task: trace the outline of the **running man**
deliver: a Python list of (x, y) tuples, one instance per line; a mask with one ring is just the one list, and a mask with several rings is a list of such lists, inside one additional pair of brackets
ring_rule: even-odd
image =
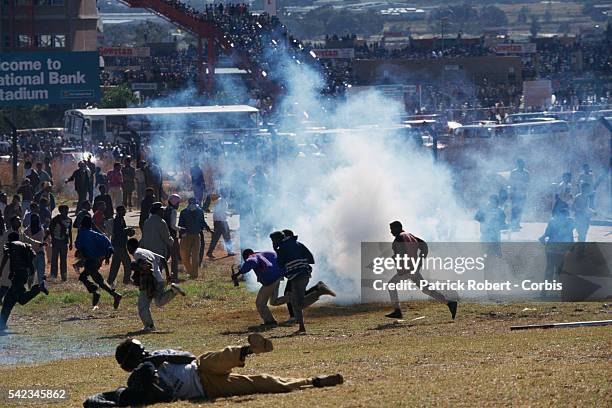
[(279, 299), (278, 292), (280, 283), (283, 279), (284, 270), (278, 267), (276, 253), (272, 251), (267, 251), (255, 252), (251, 249), (247, 248), (242, 253), (243, 263), (238, 272), (232, 274), (232, 279), (235, 280), (241, 275), (243, 275), (253, 270), (257, 277), (257, 281), (262, 285), (256, 297), (256, 308), (263, 321), (262, 327), (272, 327), (278, 325), (268, 306), (268, 302), (273, 306), (278, 306), (287, 302)]
[(41, 292), (47, 295), (49, 293), (44, 285), (44, 281), (34, 286), (27, 292), (25, 286), (30, 276), (34, 274), (34, 260), (36, 255), (30, 245), (19, 241), (19, 234), (15, 232), (8, 233), (7, 243), (4, 247), (4, 255), (0, 267), (0, 278), (3, 276), (6, 265), (10, 260), (9, 267), (10, 271), (8, 272), (11, 285), (3, 300), (2, 307), (0, 314), (0, 331), (6, 330), (8, 320), (12, 310), (16, 303), (25, 305)]
[(313, 255), (305, 245), (298, 241), (298, 237), (294, 235), (291, 231), (287, 230), (291, 234), (287, 234), (281, 231), (276, 231), (269, 235), (277, 255), (277, 262), (279, 267), (285, 269), (285, 276), (290, 286), (290, 293), (278, 301), (286, 301), (291, 303), (295, 319), (299, 326), (295, 334), (301, 334), (306, 332), (303, 315), (303, 310), (318, 300), (321, 295), (327, 294), (335, 297), (335, 293), (324, 283), (320, 282), (315, 285), (316, 290), (306, 297), (307, 292), (306, 288), (311, 277), (312, 269), (311, 265), (315, 263)]
[(122, 295), (118, 293), (107, 284), (99, 271), (104, 259), (107, 265), (113, 253), (113, 248), (109, 239), (103, 234), (92, 230), (93, 223), (91, 217), (84, 217), (81, 222), (80, 227), (75, 243), (75, 247), (80, 256), (84, 261), (84, 271), (80, 273), (79, 279), (92, 295), (92, 306), (96, 307), (100, 299), (100, 295), (98, 292), (98, 286), (113, 296), (114, 301), (113, 308), (117, 309), (122, 298)]
[[(143, 331), (147, 332), (151, 332), (156, 330), (150, 309), (151, 302), (155, 301), (156, 305), (160, 308), (171, 301), (178, 294), (184, 296), (187, 294), (177, 284), (173, 283), (168, 266), (167, 261), (163, 257), (143, 248), (139, 248), (139, 244), (138, 240), (134, 238), (130, 238), (127, 243), (127, 251), (134, 257), (135, 263), (132, 268), (136, 272), (138, 277), (135, 282), (139, 287), (138, 309), (139, 315), (143, 324)], [(165, 282), (161, 275), (161, 268), (164, 268), (166, 275), (166, 280), (170, 285), (170, 289), (165, 290)]]
[[(402, 257), (407, 254), (410, 259), (416, 260), (419, 257), (425, 258), (428, 253), (428, 247), (425, 241), (411, 234), (404, 231), (401, 222), (395, 221), (390, 224), (390, 229), (391, 233), (395, 238), (392, 245), (394, 257), (398, 255)], [(404, 269), (397, 269), (397, 273), (390, 279), (389, 283), (397, 283), (405, 279), (410, 279), (418, 285), (424, 279), (420, 272), (422, 263), (420, 263), (416, 270)], [(444, 295), (437, 291), (424, 288), (422, 292), (440, 302), (446, 303), (451, 313), (452, 319), (455, 319), (457, 308), (457, 301), (451, 300), (447, 300)], [(384, 316), (391, 318), (400, 319), (403, 317), (396, 289), (390, 290), (389, 294), (394, 307), (394, 311)]]
[(256, 332), (248, 336), (248, 345), (240, 346), (229, 346), (219, 351), (207, 352), (197, 358), (191, 353), (169, 349), (150, 352), (145, 349), (141, 342), (135, 339), (128, 339), (119, 344), (116, 350), (115, 357), (122, 369), (131, 373), (127, 382), (129, 387), (90, 396), (83, 404), (85, 408), (94, 408), (106, 406), (136, 406), (181, 400), (189, 400), (212, 399), (235, 396), (270, 393), (285, 393), (311, 387), (327, 387), (342, 384), (344, 380), (341, 374), (327, 375), (308, 378), (283, 378), (267, 374), (243, 375), (231, 373), (233, 368), (244, 367), (247, 355), (271, 352), (273, 348), (273, 343)]

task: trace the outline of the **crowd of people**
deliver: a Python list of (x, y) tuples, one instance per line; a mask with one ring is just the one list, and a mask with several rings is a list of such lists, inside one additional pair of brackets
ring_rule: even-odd
[[(559, 278), (563, 264), (563, 257), (570, 248), (569, 244), (575, 242), (583, 243), (587, 241), (587, 235), (591, 224), (591, 220), (596, 214), (597, 190), (606, 178), (607, 172), (596, 177), (589, 164), (584, 163), (577, 178), (570, 172), (565, 172), (554, 185), (554, 189), (548, 211), (551, 216), (543, 233), (539, 240), (544, 245), (547, 256), (545, 279), (551, 281)], [(498, 193), (490, 195), (487, 203), (478, 210), (474, 218), (480, 225), (481, 241), (488, 244), (492, 254), (501, 257), (501, 231), (519, 231), (528, 198), (533, 191), (531, 176), (523, 159), (517, 159), (516, 166), (510, 173), (507, 183), (503, 184)], [(541, 295), (545, 298), (550, 294), (543, 290)]]
[[(166, 0), (168, 4), (197, 21), (213, 23), (225, 35), (218, 53), (228, 48), (235, 50), (235, 64), (252, 71), (255, 77), (248, 80), (248, 85), (260, 101), (274, 96), (284, 87), (284, 56), (301, 63), (316, 65), (326, 80), (321, 92), (325, 95), (342, 95), (353, 81), (352, 60), (340, 61), (318, 60), (311, 55), (311, 51), (321, 47), (332, 48), (353, 48), (356, 59), (434, 59), (452, 57), (472, 57), (496, 55), (495, 46), (487, 43), (483, 37), (479, 39), (463, 39), (461, 35), (443, 41), (434, 39), (428, 47), (413, 40), (403, 47), (389, 46), (383, 42), (368, 42), (357, 39), (356, 35), (337, 36), (333, 35), (326, 37), (325, 43), (302, 43), (293, 37), (277, 17), (252, 13), (246, 4), (223, 4), (207, 5), (200, 11), (180, 1)], [(557, 104), (573, 108), (581, 104), (606, 104), (610, 97), (610, 81), (605, 79), (611, 64), (608, 50), (610, 39), (606, 37), (596, 41), (579, 38), (569, 42), (564, 36), (537, 42), (537, 54), (522, 54), (522, 78), (526, 80), (537, 78), (551, 79), (554, 83)], [(522, 89), (514, 83), (465, 83), (456, 81), (449, 86), (437, 83), (421, 84), (431, 96), (419, 107), (428, 111), (466, 107), (485, 107), (500, 103), (510, 106), (520, 106)], [(177, 52), (175, 56), (151, 57), (154, 69), (128, 70), (119, 75), (103, 74), (109, 83), (134, 82), (153, 82), (178, 85), (195, 78), (195, 52), (192, 45), (186, 52)], [(461, 98), (461, 89), (473, 89), (469, 98)]]

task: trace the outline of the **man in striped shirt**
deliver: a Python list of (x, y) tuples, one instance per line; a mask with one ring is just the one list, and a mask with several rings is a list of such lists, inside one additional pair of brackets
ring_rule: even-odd
[(277, 263), (280, 268), (285, 268), (285, 276), (291, 289), (290, 302), (292, 306), (296, 321), (300, 326), (295, 334), (301, 334), (306, 332), (303, 316), (303, 310), (324, 294), (335, 296), (335, 293), (329, 289), (325, 283), (320, 282), (316, 285), (317, 289), (317, 293), (308, 296), (313, 300), (306, 302), (306, 288), (311, 277), (312, 269), (311, 265), (315, 263), (314, 258), (312, 254), (305, 245), (297, 241), (297, 237), (292, 234), (288, 235), (280, 231), (274, 231), (270, 236), (275, 250), (277, 254)]

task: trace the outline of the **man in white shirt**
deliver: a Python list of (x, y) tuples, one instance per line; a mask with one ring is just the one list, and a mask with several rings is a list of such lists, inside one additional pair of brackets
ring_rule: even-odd
[(229, 226), (228, 219), (229, 206), (227, 200), (220, 194), (213, 194), (213, 200), (216, 199), (215, 206), (213, 210), (213, 232), (210, 244), (207, 253), (207, 258), (214, 259), (213, 252), (220, 237), (223, 236), (225, 246), (228, 256), (232, 256), (234, 255)]
[[(147, 332), (155, 331), (155, 326), (151, 314), (150, 305), (153, 300), (158, 307), (162, 307), (169, 302), (178, 294), (185, 296), (184, 290), (174, 283), (171, 283), (171, 278), (167, 262), (163, 257), (149, 250), (139, 247), (138, 239), (132, 238), (128, 240), (127, 247), (128, 251), (133, 257), (135, 261), (131, 268), (136, 271), (138, 278), (135, 283), (139, 286), (138, 312), (143, 324), (143, 330)], [(162, 266), (165, 269), (167, 283), (170, 283), (170, 289), (165, 289), (165, 282), (162, 276), (161, 271)]]

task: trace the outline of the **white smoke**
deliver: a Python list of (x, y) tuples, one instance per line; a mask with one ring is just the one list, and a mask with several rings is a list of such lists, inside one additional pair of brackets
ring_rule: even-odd
[(434, 163), (430, 154), (389, 129), (396, 125), (403, 106), (375, 92), (360, 93), (357, 99), (337, 102), (330, 108), (317, 93), (317, 74), (306, 66), (294, 66), (287, 78), (289, 91), (283, 102), (294, 110), (305, 114), (292, 116), (289, 123), (282, 123), (281, 127), (299, 129), (300, 125), (296, 120), (306, 117), (331, 129), (349, 129), (333, 135), (330, 144), (324, 148), (325, 157), (308, 156), (297, 159), (292, 157), (280, 157), (275, 177), (275, 197), (269, 209), (274, 226), (279, 229), (288, 228), (294, 231), (315, 256), (313, 279), (326, 281), (338, 294), (337, 303), (351, 303), (359, 301), (360, 289), (360, 254), (361, 242), (387, 242), (393, 239), (389, 232), (389, 223), (399, 219), (408, 230), (428, 240), (444, 239), (449, 240), (455, 238), (450, 236), (440, 237), (436, 221), (442, 217), (451, 220), (467, 217), (457, 204), (452, 189), (451, 175), (444, 165)]

